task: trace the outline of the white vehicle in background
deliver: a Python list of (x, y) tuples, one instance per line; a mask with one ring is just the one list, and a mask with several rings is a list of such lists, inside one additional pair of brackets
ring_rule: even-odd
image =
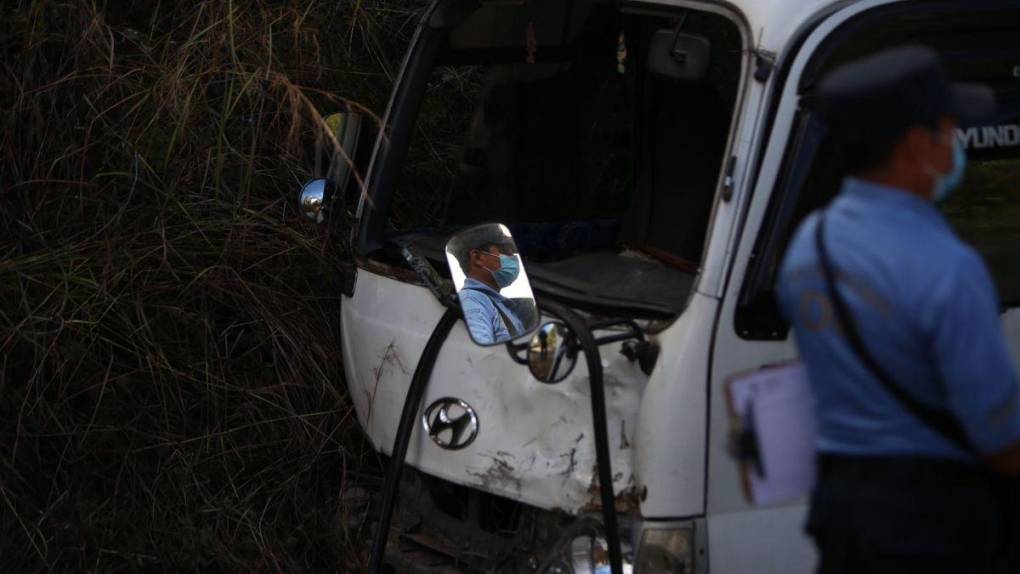
[[(797, 222), (835, 194), (842, 172), (839, 160), (813, 110), (812, 93), (819, 76), (842, 62), (891, 45), (920, 42), (940, 50), (954, 79), (989, 83), (997, 92), (1004, 112), (998, 123), (959, 135), (969, 147), (969, 179), (945, 211), (960, 233), (985, 254), (1003, 296), (1005, 328), (1013, 350), (1020, 352), (1020, 278), (1015, 265), (1020, 249), (1020, 161), (1020, 5), (1016, 1), (723, 0), (439, 0), (423, 15), (381, 126), (364, 116), (346, 112), (336, 132), (344, 151), (326, 176), (302, 190), (302, 208), (318, 220), (354, 217), (353, 258), (342, 306), (344, 371), (359, 421), (376, 448), (390, 455), (417, 362), (445, 311), (427, 285), (443, 291), (420, 267), (427, 262), (450, 282), (445, 246), (452, 235), (477, 223), (500, 222), (512, 233), (543, 317), (543, 345), (565, 344), (560, 364), (538, 368), (527, 354), (539, 344), (530, 333), (505, 346), (476, 346), (460, 321), (441, 343), (409, 440), (385, 562), (400, 572), (608, 572), (608, 539), (622, 543), (623, 570), (641, 573), (796, 573), (813, 571), (816, 555), (803, 530), (807, 503), (756, 509), (745, 500), (737, 464), (727, 451), (730, 428), (723, 385), (731, 376), (794, 358), (797, 351), (772, 299), (776, 267)], [(605, 400), (604, 422), (593, 412), (589, 369), (557, 309), (582, 316), (598, 343)], [(604, 531), (594, 428), (606, 431), (618, 529)], [(417, 253), (417, 271), (404, 258)]]

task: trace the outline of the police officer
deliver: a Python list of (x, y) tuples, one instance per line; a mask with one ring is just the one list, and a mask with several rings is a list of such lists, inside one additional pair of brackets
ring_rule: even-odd
[(981, 256), (959, 240), (934, 204), (948, 196), (962, 179), (967, 157), (955, 132), (958, 125), (989, 118), (995, 107), (993, 93), (981, 86), (951, 84), (935, 53), (919, 46), (886, 50), (836, 69), (819, 84), (817, 106), (832, 136), (846, 154), (849, 170), (838, 196), (824, 211), (809, 216), (797, 231), (781, 267), (778, 292), (782, 311), (791, 323), (815, 393), (819, 432), (819, 482), (813, 495), (807, 528), (820, 551), (820, 573), (991, 572), (1004, 545), (999, 503), (991, 487), (991, 472), (1014, 475), (1020, 472), (1020, 391), (999, 322), (999, 300)]

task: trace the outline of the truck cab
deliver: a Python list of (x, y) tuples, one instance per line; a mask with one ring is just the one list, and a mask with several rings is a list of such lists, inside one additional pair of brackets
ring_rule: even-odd
[[(545, 300), (580, 312), (606, 341), (622, 331), (639, 330), (644, 347), (619, 337), (601, 348), (614, 483), (627, 567), (635, 572), (810, 572), (817, 557), (803, 530), (806, 500), (760, 509), (746, 502), (738, 464), (726, 449), (730, 431), (724, 384), (736, 375), (797, 358), (797, 349), (774, 301), (775, 273), (798, 221), (836, 195), (843, 162), (812, 106), (817, 80), (839, 63), (905, 42), (938, 49), (954, 80), (984, 82), (996, 90), (1002, 114), (995, 123), (958, 132), (970, 159), (967, 181), (943, 210), (959, 234), (983, 253), (1001, 292), (1005, 330), (1013, 353), (1020, 356), (1020, 227), (1020, 6), (1009, 1), (773, 0), (564, 0), (560, 2), (438, 0), (422, 14), (384, 117), (348, 112), (336, 151), (346, 168), (329, 170), (328, 214), (352, 216), (352, 268), (342, 302), (343, 358), (348, 388), (361, 426), (376, 449), (388, 454), (416, 362), (445, 309), (399, 255), (401, 246), (412, 245), (449, 278), (443, 246), (460, 228), (497, 221), (512, 231), (546, 325), (558, 321)], [(528, 339), (502, 346), (478, 347), (459, 323), (440, 350), (423, 403), (423, 412), (470, 413), (471, 432), (440, 441), (425, 422), (413, 432), (388, 559), (395, 568), (424, 572), (599, 572), (605, 564), (586, 365), (572, 362), (555, 383), (537, 379), (515, 353)]]

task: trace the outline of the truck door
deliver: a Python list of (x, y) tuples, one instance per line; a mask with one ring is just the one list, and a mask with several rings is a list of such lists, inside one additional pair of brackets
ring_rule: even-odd
[(981, 81), (995, 88), (1003, 113), (995, 123), (957, 132), (968, 151), (969, 165), (965, 183), (941, 209), (959, 234), (981, 252), (997, 281), (1003, 305), (1002, 318), (1014, 358), (1020, 355), (1020, 257), (1020, 101), (1020, 62), (1016, 50), (1016, 38), (1020, 37), (1020, 8), (1009, 2), (928, 3), (863, 2), (830, 15), (805, 34), (798, 52), (782, 55), (770, 81), (772, 96), (758, 143), (761, 159), (741, 238), (729, 275), (715, 336), (711, 369), (708, 500), (710, 562), (714, 572), (808, 572), (814, 569), (815, 551), (803, 531), (806, 502), (766, 509), (754, 509), (744, 500), (736, 464), (724, 449), (729, 431), (723, 384), (733, 375), (797, 357), (789, 329), (779, 314), (774, 298), (775, 274), (792, 233), (804, 216), (827, 203), (837, 192), (844, 170), (812, 107), (812, 92), (819, 78), (840, 63), (887, 47), (908, 43), (928, 45), (939, 51), (955, 81)]

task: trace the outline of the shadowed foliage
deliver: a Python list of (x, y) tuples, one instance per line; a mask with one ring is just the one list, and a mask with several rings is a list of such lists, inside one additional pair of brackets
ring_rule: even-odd
[(357, 571), (361, 566), (363, 492), (377, 483), (378, 461), (363, 439), (345, 394), (339, 343), (339, 249), (331, 238), (348, 230), (314, 227), (294, 211), (299, 184), (315, 175), (323, 115), (352, 106), (381, 113), (402, 53), (418, 19), (423, 1), (204, 0), (189, 2), (69, 0), (7, 2), (0, 9), (0, 395), (0, 558), (9, 572), (162, 570)]

